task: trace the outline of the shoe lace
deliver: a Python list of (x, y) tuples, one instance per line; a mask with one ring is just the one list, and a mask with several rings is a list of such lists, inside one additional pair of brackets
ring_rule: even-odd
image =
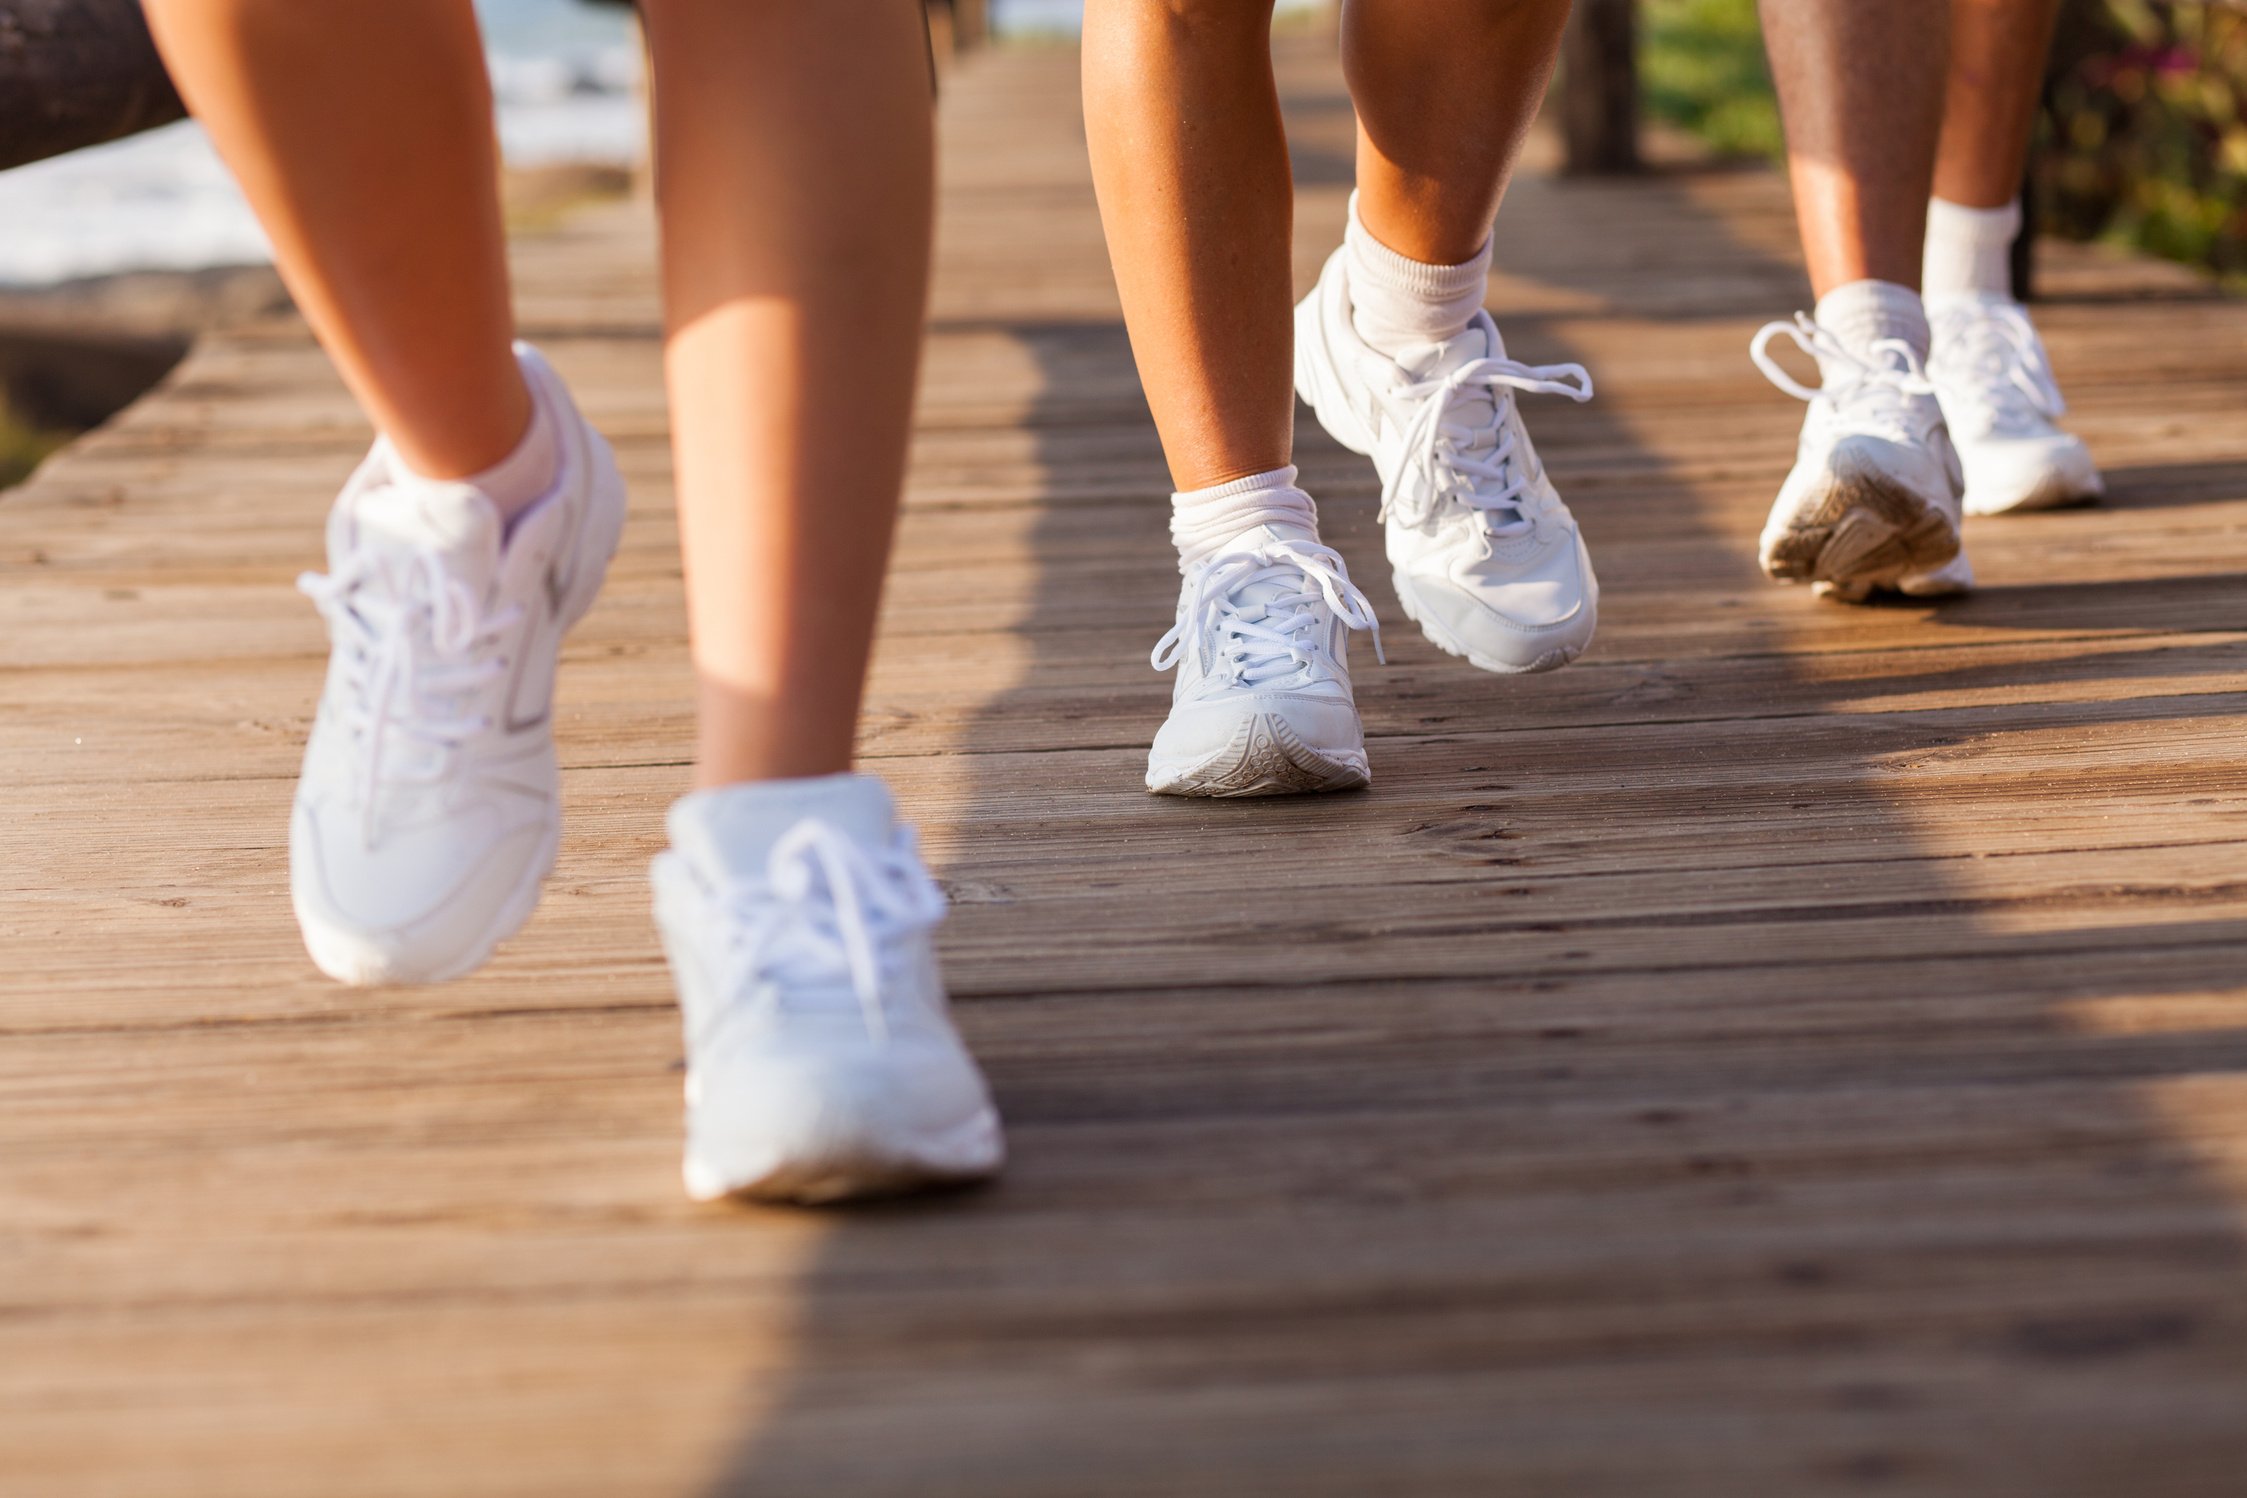
[[(1324, 651), (1322, 606), (1350, 629), (1371, 631), (1377, 658), (1385, 665), (1378, 621), (1369, 598), (1349, 579), (1345, 562), (1334, 549), (1314, 543), (1282, 539), (1249, 549), (1221, 552), (1200, 565), (1175, 625), (1158, 640), (1149, 660), (1156, 671), (1168, 671), (1180, 661), (1191, 640), (1214, 640), (1216, 660), (1236, 684), (1261, 686), (1305, 669)], [(1301, 584), (1296, 590), (1246, 604), (1239, 595), (1258, 584)]]
[[(307, 572), (296, 583), (327, 621), (341, 667), (339, 708), (347, 731), (362, 745), (360, 798), (363, 834), (371, 846), (377, 834), (377, 792), (384, 783), (429, 784), (442, 777), (442, 758), (468, 739), (493, 727), (490, 716), (468, 711), (464, 700), (507, 669), (507, 661), (488, 650), (523, 616), (519, 605), (486, 611), (466, 583), (449, 573), (436, 555), (422, 552), (404, 561), (361, 555), (332, 575)], [(394, 737), (434, 750), (417, 772), (392, 752)]]
[(906, 936), (934, 928), (947, 912), (944, 896), (927, 873), (911, 828), (897, 827), (888, 845), (871, 851), (829, 822), (809, 817), (786, 831), (769, 850), (762, 878), (735, 882), (722, 893), (729, 937), (730, 993), (778, 993), (781, 986), (816, 983), (847, 974), (870, 1037), (885, 1044), (891, 1033), (882, 990), (884, 955)]
[(1941, 354), (1931, 373), (1946, 408), (1998, 431), (2053, 423), (2067, 410), (2042, 343), (2024, 309), (2010, 301), (1976, 298), (1944, 309), (1938, 316), (1935, 343)]
[[(1893, 433), (1908, 440), (1912, 436), (1910, 398), (1935, 395), (1935, 388), (1918, 353), (1898, 338), (1874, 340), (1861, 355), (1807, 315), (1798, 312), (1791, 321), (1775, 321), (1762, 326), (1751, 341), (1750, 354), (1757, 367), (1776, 387), (1804, 402), (1829, 401), (1837, 410), (1846, 405), (1852, 422)], [(1847, 372), (1841, 383), (1809, 387), (1796, 380), (1769, 354), (1769, 344), (1780, 335), (1790, 338), (1801, 351), (1817, 359), (1824, 373)]]
[[(1590, 373), (1580, 363), (1534, 366), (1510, 359), (1481, 356), (1433, 378), (1394, 385), (1380, 397), (1400, 426), (1404, 459), (1383, 489), (1380, 519), (1394, 517), (1407, 526), (1425, 523), (1442, 499), (1456, 502), (1479, 514), (1486, 537), (1503, 540), (1528, 533), (1534, 525), (1536, 501), (1527, 473), (1517, 470), (1514, 429), (1504, 418), (1513, 392), (1561, 394), (1581, 404), (1593, 398)], [(1493, 411), (1488, 419), (1470, 424), (1456, 419), (1478, 402), (1487, 402)]]

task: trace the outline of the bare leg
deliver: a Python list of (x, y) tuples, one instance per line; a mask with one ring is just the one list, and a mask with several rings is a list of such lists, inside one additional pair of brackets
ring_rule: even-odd
[(1177, 490), (1194, 490), (1282, 467), (1291, 460), (1293, 406), (1290, 251), (1292, 184), (1269, 49), (1270, 0), (1088, 0), (1083, 61), (1088, 138), (1102, 217), (1139, 369)]
[(1951, 0), (1762, 0), (1760, 10), (1787, 133), (1790, 174), (1810, 278), (1819, 297), (1838, 285), (1870, 279), (1917, 288), (1942, 105)]
[(2019, 191), (2057, 10), (2057, 0), (1952, 0), (1949, 72), (1934, 179), (1934, 195), (1969, 208), (1998, 208), (2010, 203)]
[(147, 0), (149, 17), (170, 69), (259, 213), (291, 291), (359, 401), (415, 471), (441, 478), (473, 474), (508, 456), (530, 424), (530, 399), (510, 350), (512, 330), (488, 81), (469, 0), (396, 0), (308, 5), (298, 0)]
[(650, 0), (645, 9), (656, 78), (656, 121), (669, 337), (667, 359), (694, 657), (701, 688), (700, 783), (826, 774), (847, 769), (902, 478), (925, 310), (933, 198), (931, 103), (919, 9), (895, 0)]
[(1479, 0), (1466, 4), (1431, 5), (1425, 0), (1348, 0), (1343, 12), (1343, 59), (1359, 122), (1357, 169), (1360, 219), (1378, 241), (1411, 260), (1438, 265), (1463, 263), (1481, 251), (1526, 133), (1550, 79), (1569, 9), (1567, 0)]

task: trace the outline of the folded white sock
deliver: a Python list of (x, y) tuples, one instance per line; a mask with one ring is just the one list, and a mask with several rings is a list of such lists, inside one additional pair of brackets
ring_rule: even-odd
[(490, 499), (510, 528), (552, 490), (559, 476), (560, 456), (557, 422), (539, 398), (535, 385), (531, 390), (531, 422), (524, 435), (507, 456), (486, 469), (453, 481), (471, 486)]
[(2019, 200), (1991, 209), (1972, 208), (1937, 197), (1930, 200), (1923, 256), (1922, 292), (1928, 300), (1961, 295), (2011, 296), (2010, 253), (2022, 221)]
[(1928, 356), (1930, 343), (1929, 326), (1922, 298), (1908, 287), (1883, 281), (1868, 279), (1838, 285), (1819, 300), (1813, 314), (1816, 323), (1839, 339), (1853, 354), (1863, 357), (1873, 342), (1896, 339), (1909, 347), (1923, 364)]
[(1179, 552), (1181, 573), (1218, 551), (1223, 545), (1259, 525), (1271, 525), (1282, 537), (1317, 540), (1317, 519), (1314, 501), (1294, 483), (1299, 471), (1292, 465), (1197, 490), (1172, 494), (1171, 534)]
[(1353, 192), (1345, 237), (1354, 325), (1360, 337), (1377, 350), (1390, 355), (1414, 345), (1442, 342), (1463, 332), (1485, 298), (1492, 246), (1487, 239), (1476, 257), (1457, 265), (1434, 265), (1412, 260), (1381, 244), (1363, 224)]

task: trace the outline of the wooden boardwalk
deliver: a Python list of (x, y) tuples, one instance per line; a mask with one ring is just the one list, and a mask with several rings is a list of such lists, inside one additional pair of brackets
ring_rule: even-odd
[[(1601, 397), (1530, 413), (1606, 584), (1601, 637), (1566, 673), (1499, 681), (1441, 657), (1400, 620), (1380, 565), (1371, 471), (1305, 425), (1306, 481), (1391, 626), (1391, 666), (1360, 671), (1377, 784), (1364, 795), (1246, 805), (1156, 801), (1138, 783), (1169, 686), (1144, 661), (1173, 604), (1160, 458), (1129, 361), (1088, 188), (1070, 54), (991, 53), (948, 90), (941, 265), (914, 476), (863, 746), (918, 819), (956, 905), (943, 950), (1013, 1131), (1013, 1171), (990, 1192), (840, 1214), (690, 1208), (676, 1187), (678, 1041), (643, 878), (690, 742), (648, 221), (639, 207), (599, 211), (521, 247), (523, 315), (621, 449), (635, 508), (611, 591), (572, 641), (560, 694), (570, 831), (542, 913), (484, 974), (450, 987), (358, 993), (321, 982), (300, 953), (285, 899), (285, 814), (324, 644), (290, 577), (318, 561), (321, 511), (367, 435), (299, 326), (283, 321), (208, 341), (162, 390), (0, 505), (0, 1491), (12, 1498), (746, 1495), (929, 1498), (1932, 1494), (2160, 1498), (2247, 1492), (2247, 312), (2161, 267), (2054, 248), (2041, 322), (2114, 496), (2105, 508), (1969, 527), (1983, 590), (1964, 603), (1844, 609), (1760, 581), (1752, 541), (1801, 415), (1746, 360), (1753, 326), (1804, 302), (1780, 184), (1765, 171), (1669, 169), (1630, 183), (1557, 184), (1534, 163), (1503, 214), (1493, 300), (1519, 354), (1588, 363)], [(1286, 51), (1304, 281), (1338, 235), (1348, 178), (1348, 107), (1330, 56)]]

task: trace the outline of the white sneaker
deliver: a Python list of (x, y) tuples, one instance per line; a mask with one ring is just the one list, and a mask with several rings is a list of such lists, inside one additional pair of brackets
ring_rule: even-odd
[(1537, 672), (1565, 665), (1585, 650), (1596, 628), (1598, 584), (1576, 523), (1548, 480), (1516, 408), (1515, 392), (1556, 393), (1580, 402), (1591, 399), (1591, 378), (1580, 365), (1531, 366), (1510, 360), (1492, 318), (1479, 310), (1465, 332), (1444, 343), (1405, 350), (1394, 360), (1366, 343), (1355, 330), (1347, 281), (1347, 253), (1338, 249), (1296, 312), (1296, 391), (1338, 443), (1372, 458), (1382, 482), (1386, 545), (1400, 602), (1431, 642), (1489, 672)]
[[(1766, 522), (1759, 548), (1763, 571), (1780, 581), (1811, 581), (1835, 596), (1857, 600), (1876, 588), (1951, 591), (1936, 576), (1959, 555), (1961, 542), (1960, 465), (1930, 381), (1910, 346), (1887, 338), (1856, 351), (1802, 313), (1794, 321), (1766, 324), (1751, 342), (1751, 357), (1777, 387), (1809, 403), (1794, 464)], [(1825, 383), (1814, 389), (1796, 382), (1767, 352), (1773, 338), (1784, 335), (1819, 360)]]
[(1343, 559), (1305, 528), (1261, 524), (1187, 571), (1174, 627), (1160, 639), (1149, 659), (1157, 670), (1177, 669), (1172, 710), (1151, 748), (1146, 786), (1157, 794), (1224, 797), (1354, 789), (1369, 784), (1369, 768), (1347, 666), (1347, 632), (1356, 629), (1378, 630), (1371, 603), (1350, 580)]
[(1964, 470), (1964, 512), (1978, 516), (2044, 509), (2096, 498), (2104, 492), (2103, 481), (2083, 441), (2055, 425), (2065, 408), (2041, 341), (2023, 306), (2007, 297), (1982, 294), (1944, 297), (1929, 304), (1932, 346), (1928, 369)]
[(380, 441), (340, 495), (327, 527), (331, 572), (299, 580), (329, 624), (331, 662), (297, 789), (291, 829), (291, 893), (308, 951), (320, 969), (344, 983), (435, 982), (470, 972), (529, 917), (557, 853), (560, 793), (549, 706), (561, 637), (593, 604), (621, 530), (625, 492), (608, 444), (584, 422), (555, 373), (525, 344), (517, 352), (533, 395), (551, 415), (562, 449), (557, 486), (505, 537), (497, 508), (471, 486), (413, 480)]
[(930, 935), (946, 908), (878, 779), (849, 774), (697, 792), (674, 804), (667, 821), (673, 847), (654, 861), (655, 910), (680, 997), (688, 1052), (685, 1188), (698, 1201), (730, 1195), (818, 1203), (989, 1176), (1004, 1159), (998, 1118), (982, 1078), (951, 1022)]

